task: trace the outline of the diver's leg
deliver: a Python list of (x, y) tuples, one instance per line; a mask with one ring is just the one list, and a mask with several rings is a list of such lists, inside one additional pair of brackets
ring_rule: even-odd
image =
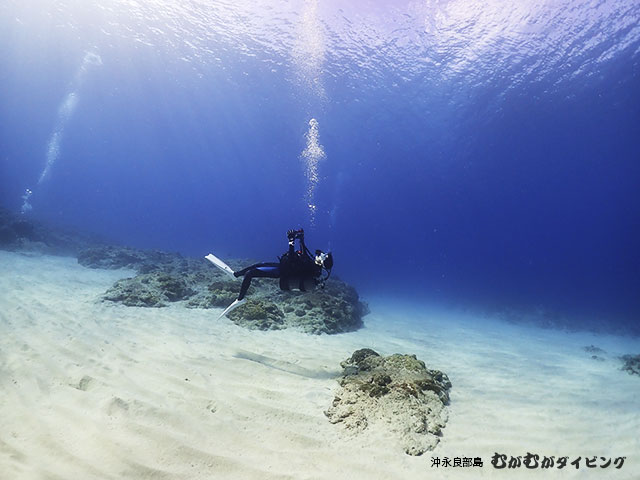
[(253, 278), (280, 278), (280, 269), (278, 263), (265, 263), (261, 264), (258, 264), (248, 271), (245, 275), (242, 284), (238, 300), (242, 300), (246, 294)]
[(237, 299), (226, 309), (222, 313), (219, 318), (223, 317), (239, 306), (246, 302), (245, 297), (251, 282), (252, 278), (257, 277), (276, 278), (280, 278), (280, 268), (278, 263), (263, 263), (261, 264), (257, 264), (242, 270), (241, 272), (245, 272), (239, 295)]
[(240, 306), (246, 302), (245, 297), (252, 280), (258, 270), (249, 268), (242, 270), (246, 272), (245, 273), (241, 286), (240, 292), (238, 298), (221, 313), (219, 319), (225, 316), (236, 308)]
[(253, 278), (253, 271), (249, 271), (244, 277), (241, 287), (239, 295), (237, 300), (239, 301), (243, 300), (250, 286), (252, 278)]
[(253, 269), (256, 269), (262, 267), (279, 267), (279, 263), (269, 262), (261, 262), (263, 263), (259, 263), (248, 266), (243, 269), (236, 272), (234, 272), (235, 277), (238, 277), (243, 276), (248, 272)]

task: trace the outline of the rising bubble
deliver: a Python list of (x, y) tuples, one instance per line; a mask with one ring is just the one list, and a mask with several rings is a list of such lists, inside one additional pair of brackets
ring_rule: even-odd
[[(63, 99), (58, 109), (54, 128), (48, 140), (45, 158), (45, 165), (38, 179), (37, 184), (40, 185), (49, 178), (52, 169), (60, 155), (61, 144), (66, 126), (69, 120), (73, 115), (76, 109), (79, 99), (79, 91), (83, 84), (87, 73), (91, 67), (96, 67), (102, 65), (102, 59), (97, 53), (89, 51), (85, 53), (83, 60), (75, 74), (69, 91)], [(26, 213), (32, 209), (31, 205), (29, 201), (34, 192), (30, 189), (26, 189), (26, 193), (22, 197), (23, 200), (22, 213)]]
[(318, 168), (318, 163), (327, 157), (322, 146), (319, 142), (319, 125), (317, 119), (313, 118), (309, 122), (309, 129), (305, 135), (306, 141), (306, 146), (301, 154), (301, 158), (305, 165), (305, 170), (307, 181), (307, 186), (305, 196), (305, 201), (309, 210), (310, 220), (311, 226), (315, 225), (315, 215), (317, 208), (315, 202), (315, 191), (319, 181)]

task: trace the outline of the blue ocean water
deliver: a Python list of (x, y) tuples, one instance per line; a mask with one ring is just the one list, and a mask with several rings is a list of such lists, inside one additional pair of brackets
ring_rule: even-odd
[(640, 310), (640, 3), (626, 0), (501, 1), (433, 0), (384, 2), (366, 1), (274, 0), (270, 1), (158, 0), (33, 1), (3, 0), (0, 11), (0, 205), (33, 217), (94, 232), (125, 244), (201, 256), (211, 251), (222, 257), (247, 257), (271, 261), (286, 248), (286, 229), (305, 227), (309, 246), (334, 252), (335, 274), (355, 285), (366, 296), (379, 295), (488, 311), (534, 312), (615, 327), (637, 326)]

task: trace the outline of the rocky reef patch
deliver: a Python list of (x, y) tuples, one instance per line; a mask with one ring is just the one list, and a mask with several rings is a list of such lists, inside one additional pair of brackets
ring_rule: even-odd
[(285, 315), (279, 306), (274, 302), (263, 299), (249, 299), (242, 307), (231, 312), (228, 316), (229, 319), (238, 325), (251, 329), (270, 330), (282, 329), (288, 326), (296, 326), (285, 324)]
[(602, 349), (598, 347), (593, 345), (588, 345), (590, 346), (585, 346), (581, 349), (584, 351), (588, 354), (590, 355), (591, 359), (602, 362), (606, 361), (604, 357), (607, 353)]
[(179, 276), (158, 272), (143, 274), (138, 275), (135, 279), (125, 279), (117, 281), (103, 296), (105, 300), (122, 303), (127, 306), (152, 307), (161, 307), (165, 306), (170, 302), (175, 302), (187, 299), (194, 293), (189, 287), (184, 279)]
[(0, 206), (0, 249), (11, 251), (28, 252), (34, 252), (55, 255), (75, 255), (79, 251), (95, 244), (100, 244), (101, 240), (94, 236), (86, 235), (71, 228), (55, 227), (26, 215), (18, 215)]
[(369, 428), (381, 429), (400, 444), (408, 455), (420, 455), (427, 451), (433, 450), (438, 443), (448, 418), (447, 409), (451, 384), (446, 374), (440, 371), (428, 369), (425, 364), (414, 355), (406, 355), (396, 354), (388, 356), (382, 356), (370, 349), (361, 349), (354, 352), (350, 358), (341, 363), (343, 374), (339, 380), (340, 387), (336, 394), (332, 404), (325, 413), (331, 423), (343, 425), (346, 431), (356, 434), (361, 434)]
[(632, 374), (640, 376), (640, 354), (636, 355), (631, 355), (627, 354), (629, 355), (624, 355), (620, 358), (623, 362), (622, 370), (626, 371), (630, 374)]
[(614, 355), (609, 354), (604, 350), (594, 345), (590, 345), (582, 348), (588, 355), (589, 353), (591, 359), (601, 362), (610, 362), (612, 366), (614, 365), (621, 370), (633, 375), (640, 376), (640, 354), (632, 355), (634, 354)]
[[(94, 246), (78, 253), (78, 262), (86, 267), (107, 269), (128, 268), (137, 271), (137, 276), (117, 281), (104, 295), (102, 299), (128, 306), (149, 307), (165, 307), (171, 303), (182, 302), (186, 308), (225, 308), (237, 298), (241, 283), (241, 278), (235, 281), (222, 274), (204, 259), (187, 258), (175, 253), (141, 250), (127, 247), (107, 246)], [(296, 292), (280, 291), (277, 280), (265, 279), (254, 279), (247, 295), (247, 302), (230, 313), (228, 318), (236, 324), (250, 329), (273, 330), (288, 328), (296, 328), (311, 334), (333, 334), (354, 331), (363, 325), (362, 319), (369, 311), (367, 305), (361, 301), (356, 289), (337, 278), (331, 278), (324, 287), (310, 292)], [(228, 261), (231, 268), (238, 269), (256, 262), (249, 259)]]
[(150, 250), (141, 250), (133, 248), (117, 246), (110, 246), (106, 245), (87, 248), (79, 252), (77, 256), (78, 263), (89, 268), (104, 269), (116, 269), (125, 268), (134, 269), (140, 273), (148, 273), (154, 271), (169, 270), (173, 271), (188, 268), (187, 260), (176, 254), (166, 252)]

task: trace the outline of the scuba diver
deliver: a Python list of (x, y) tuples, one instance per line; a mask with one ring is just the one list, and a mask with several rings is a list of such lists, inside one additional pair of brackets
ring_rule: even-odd
[[(304, 242), (304, 229), (298, 230), (289, 230), (287, 234), (289, 246), (288, 251), (279, 257), (279, 262), (257, 263), (235, 272), (226, 264), (211, 253), (204, 257), (233, 279), (244, 276), (238, 298), (222, 312), (219, 318), (223, 317), (239, 306), (246, 302), (245, 296), (253, 278), (270, 278), (279, 279), (280, 290), (290, 290), (297, 289), (303, 292), (311, 290), (318, 286), (323, 288), (330, 275), (333, 264), (333, 258), (331, 253), (325, 253), (317, 249), (313, 257)], [(299, 249), (295, 250), (295, 240), (299, 240)], [(328, 273), (322, 278), (323, 269)]]

